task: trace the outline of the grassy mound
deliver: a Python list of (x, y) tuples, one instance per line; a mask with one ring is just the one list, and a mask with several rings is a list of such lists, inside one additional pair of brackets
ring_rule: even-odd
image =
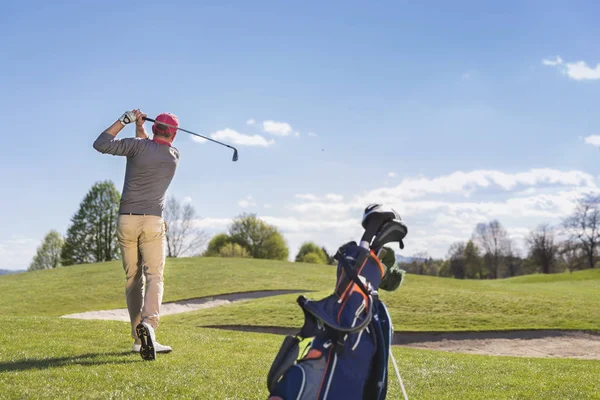
[[(402, 287), (394, 293), (381, 292), (381, 297), (388, 305), (396, 330), (427, 331), (543, 329), (600, 329), (600, 269), (572, 273), (524, 276), (504, 280), (486, 281), (460, 280), (413, 275), (408, 275)], [(314, 290), (318, 292), (305, 294), (310, 298), (319, 299), (331, 293), (335, 280), (335, 267), (273, 261), (213, 258), (168, 259), (165, 275), (165, 302), (226, 293), (260, 290), (288, 289)], [(70, 313), (124, 307), (124, 275), (120, 262), (79, 266), (0, 277), (0, 315), (58, 316)], [(295, 301), (297, 295), (287, 295), (165, 317), (165, 321), (196, 325), (234, 324), (296, 327), (301, 323), (302, 313)]]

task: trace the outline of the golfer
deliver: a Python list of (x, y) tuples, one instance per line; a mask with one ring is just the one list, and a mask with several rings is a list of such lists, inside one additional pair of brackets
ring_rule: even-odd
[[(165, 205), (166, 192), (174, 176), (180, 155), (178, 150), (172, 144), (177, 132), (177, 128), (161, 125), (160, 122), (178, 127), (178, 118), (169, 112), (158, 115), (152, 127), (153, 139), (149, 139), (144, 127), (145, 115), (137, 109), (125, 113), (107, 129), (98, 136), (93, 145), (94, 149), (101, 153), (127, 157), (125, 177), (116, 230), (122, 256), (123, 267), (126, 275), (126, 301), (131, 323), (134, 342), (132, 351), (139, 352), (144, 360), (154, 360), (157, 353), (171, 352), (172, 348), (156, 342), (155, 334), (159, 321), (159, 313), (163, 295), (163, 274), (165, 262), (165, 238), (167, 226), (162, 216)], [(115, 137), (126, 125), (134, 122), (136, 126), (136, 137), (119, 139)], [(144, 278), (146, 283), (144, 292)]]

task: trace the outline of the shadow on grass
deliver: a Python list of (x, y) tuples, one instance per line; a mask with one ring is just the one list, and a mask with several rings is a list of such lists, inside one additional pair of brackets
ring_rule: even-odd
[[(114, 352), (112, 353), (93, 353), (67, 357), (36, 359), (26, 359), (9, 362), (0, 362), (0, 372), (21, 371), (37, 369), (43, 369), (75, 365), (84, 366), (91, 366), (113, 364), (125, 364), (143, 361), (138, 355), (130, 352)], [(120, 358), (104, 359), (108, 357), (127, 356), (129, 355), (138, 356), (134, 359), (124, 359)]]

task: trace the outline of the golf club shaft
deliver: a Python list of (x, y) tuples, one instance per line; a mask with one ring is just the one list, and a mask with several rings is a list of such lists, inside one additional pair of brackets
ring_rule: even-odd
[(202, 135), (195, 133), (179, 127), (167, 124), (162, 122), (158, 122), (153, 119), (145, 117), (144, 116), (144, 120), (152, 122), (157, 122), (158, 124), (177, 129), (185, 132), (205, 139), (219, 144), (225, 146), (234, 150), (236, 150), (236, 148), (232, 146), (218, 141)]

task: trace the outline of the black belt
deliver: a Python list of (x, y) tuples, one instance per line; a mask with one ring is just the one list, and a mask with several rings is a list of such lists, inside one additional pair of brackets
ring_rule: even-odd
[(133, 215), (142, 216), (151, 215), (149, 214), (132, 213), (119, 213), (119, 215)]

